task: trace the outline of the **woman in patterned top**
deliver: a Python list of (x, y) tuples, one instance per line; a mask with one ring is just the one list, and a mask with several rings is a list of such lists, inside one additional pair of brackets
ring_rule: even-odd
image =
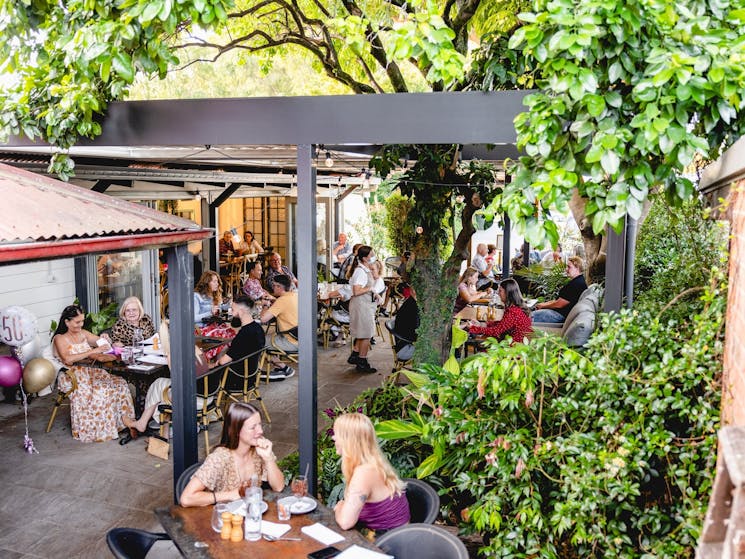
[(251, 404), (239, 402), (230, 405), (225, 416), (220, 445), (209, 454), (202, 465), (191, 478), (181, 495), (179, 501), (182, 506), (206, 506), (239, 499), (254, 474), (262, 481), (267, 481), (274, 491), (281, 491), (284, 487), (284, 477), (277, 465), (271, 441), (263, 437), (262, 420), (259, 410)]
[(261, 283), (261, 279), (263, 271), (261, 263), (257, 261), (251, 261), (253, 262), (248, 262), (246, 268), (248, 276), (242, 288), (244, 293), (255, 302), (258, 302), (263, 300), (270, 301), (274, 301), (275, 298), (267, 291), (263, 287)]
[(532, 334), (532, 322), (530, 316), (530, 312), (523, 299), (517, 282), (511, 277), (501, 282), (498, 289), (498, 294), (505, 306), (504, 314), (501, 320), (487, 322), (485, 327), (477, 323), (473, 323), (468, 330), (470, 334), (481, 335), (496, 338), (500, 340), (509, 335), (512, 339), (512, 344), (522, 342)]
[(70, 305), (63, 310), (52, 340), (54, 354), (68, 369), (61, 370), (58, 378), (59, 390), (64, 391), (72, 390), (74, 377), (78, 387), (69, 395), (71, 410), (71, 424), (73, 438), (85, 442), (94, 442), (117, 439), (119, 431), (126, 427), (130, 428), (130, 433), (135, 436), (134, 406), (127, 382), (123, 378), (110, 374), (101, 368), (89, 365), (81, 365), (81, 361), (93, 359), (112, 350), (106, 337), (100, 337), (84, 329), (85, 314), (79, 305)]
[(133, 345), (134, 329), (141, 329), (143, 339), (149, 338), (155, 334), (155, 329), (151, 318), (145, 313), (141, 301), (136, 296), (132, 296), (125, 299), (120, 308), (119, 313), (119, 318), (112, 328), (111, 337), (113, 341), (113, 345), (119, 347)]

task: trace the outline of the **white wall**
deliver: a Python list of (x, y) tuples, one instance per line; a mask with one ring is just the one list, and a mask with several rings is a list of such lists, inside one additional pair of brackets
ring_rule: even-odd
[(0, 266), (0, 308), (15, 305), (26, 308), (37, 318), (38, 330), (42, 346), (49, 345), (50, 333), (50, 324), (52, 320), (57, 321), (63, 308), (73, 302), (75, 297), (74, 270), (73, 258), (49, 261)]

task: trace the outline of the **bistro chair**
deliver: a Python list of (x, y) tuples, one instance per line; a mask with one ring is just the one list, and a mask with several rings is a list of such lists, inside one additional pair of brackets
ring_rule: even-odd
[(176, 500), (180, 505), (180, 497), (189, 481), (193, 475), (201, 466), (203, 462), (198, 462), (188, 467), (182, 472), (177, 481), (175, 489), (176, 493)]
[(50, 431), (57, 414), (60, 406), (64, 403), (77, 388), (77, 380), (75, 374), (70, 368), (64, 371), (60, 371), (60, 374), (65, 374), (70, 379), (71, 387), (67, 392), (59, 388), (59, 380), (58, 380), (56, 389), (57, 393), (55, 397), (54, 406), (46, 428), (46, 434)]
[(272, 362), (271, 357), (275, 357), (281, 361), (298, 364), (298, 350), (288, 352), (278, 348), (274, 344), (275, 340), (278, 335), (289, 335), (297, 340), (297, 327), (287, 331), (279, 331), (275, 317), (266, 324), (266, 330), (267, 343), (264, 349), (264, 353), (260, 361), (259, 369), (265, 373), (266, 383), (269, 384), (269, 376), (272, 369)]
[(402, 480), (406, 483), (406, 494), (410, 510), (412, 523), (433, 524), (439, 513), (440, 501), (439, 495), (431, 485), (422, 480), (410, 478), (406, 478)]
[(168, 540), (172, 539), (167, 534), (163, 533), (156, 533), (134, 528), (115, 528), (108, 531), (106, 537), (107, 544), (112, 554), (118, 559), (144, 559), (150, 549), (156, 541)]
[[(226, 369), (230, 364), (220, 365), (209, 370), (197, 378), (197, 419), (198, 429), (204, 432), (205, 440), (205, 453), (209, 454), (210, 450), (209, 439), (209, 423), (223, 420), (222, 411), (218, 404), (221, 387), (221, 380)], [(163, 403), (157, 407), (160, 414), (161, 430), (162, 435), (171, 422), (173, 412), (170, 389), (164, 390)]]
[(468, 550), (459, 538), (442, 528), (429, 524), (416, 523), (405, 525), (388, 531), (376, 539), (375, 544), (386, 553), (393, 555), (397, 559), (469, 559)]
[[(394, 365), (392, 371), (394, 373), (411, 364), (411, 359), (413, 358), (414, 346), (412, 341), (402, 337), (395, 332), (395, 319), (389, 319), (385, 321), (385, 325), (390, 337), (390, 343), (393, 355)], [(406, 342), (408, 344), (397, 351), (395, 348), (396, 344), (399, 340)]]
[[(265, 347), (239, 360), (224, 365), (224, 371), (222, 375), (216, 405), (218, 409), (223, 409), (230, 401), (247, 403), (253, 400), (258, 401), (268, 422), (272, 422), (259, 390), (260, 380), (260, 364), (262, 363), (266, 348)], [(253, 360), (255, 364), (251, 365)]]

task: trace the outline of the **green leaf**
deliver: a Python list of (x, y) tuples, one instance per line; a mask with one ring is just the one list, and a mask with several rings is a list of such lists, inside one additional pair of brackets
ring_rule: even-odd
[(128, 83), (132, 83), (134, 76), (134, 70), (130, 56), (126, 53), (119, 51), (114, 56), (112, 60), (112, 67), (117, 74)]
[(587, 95), (584, 100), (587, 107), (588, 112), (591, 116), (596, 117), (600, 116), (606, 108), (605, 100), (602, 96), (598, 95)]
[(429, 476), (438, 470), (441, 464), (442, 459), (434, 453), (427, 458), (423, 461), (417, 469), (417, 478), (423, 479)]
[(601, 165), (606, 173), (613, 175), (618, 171), (620, 163), (620, 159), (618, 155), (615, 151), (611, 150), (606, 150), (603, 154), (601, 158)]
[(408, 378), (412, 385), (419, 389), (420, 389), (431, 380), (428, 375), (408, 370), (404, 370), (403, 374)]
[(379, 438), (387, 440), (393, 440), (404, 439), (414, 437), (420, 437), (422, 434), (422, 428), (410, 422), (395, 419), (379, 422), (375, 428), (376, 434)]
[(144, 22), (149, 22), (153, 20), (163, 8), (164, 3), (163, 0), (148, 0), (148, 2), (141, 14), (140, 19)]

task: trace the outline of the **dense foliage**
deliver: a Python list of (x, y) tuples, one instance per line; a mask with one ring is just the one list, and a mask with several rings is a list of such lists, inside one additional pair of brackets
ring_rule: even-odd
[(530, 557), (553, 558), (582, 557), (690, 557), (701, 526), (714, 466), (719, 410), (723, 314), (725, 303), (721, 274), (714, 273), (712, 288), (706, 292), (704, 309), (686, 326), (637, 311), (605, 316), (584, 354), (565, 347), (557, 337), (539, 337), (527, 345), (494, 344), (489, 351), (464, 361), (460, 372), (432, 366), (411, 377), (418, 389), (405, 419), (379, 423), (378, 434), (384, 438), (417, 438), (434, 450), (418, 467), (421, 478), (436, 472), (441, 480), (451, 480), (444, 490), (453, 500), (453, 517), (461, 516), (463, 531), (484, 533), (486, 557)]
[[(664, 191), (670, 204), (677, 205), (692, 196), (693, 184), (679, 173), (699, 155), (705, 159), (714, 159), (741, 135), (745, 126), (745, 64), (745, 6), (741, 0), (670, 2), (663, 0), (533, 0), (531, 11), (519, 15), (523, 25), (512, 34), (508, 44), (518, 55), (487, 49), (503, 63), (483, 62), (483, 85), (498, 88), (522, 83), (538, 90), (526, 99), (527, 110), (515, 119), (519, 147), (525, 152), (512, 168), (513, 180), (499, 202), (526, 233), (530, 244), (540, 244), (546, 237), (555, 245), (558, 233), (545, 212), (536, 212), (536, 202), (543, 208), (556, 207), (565, 212), (574, 188), (588, 201), (584, 210), (597, 234), (608, 224), (618, 227), (626, 214), (638, 219), (647, 196), (656, 189)], [(496, 37), (497, 44), (504, 45), (503, 35)]]
[(672, 305), (666, 317), (678, 317), (684, 321), (690, 312), (699, 308), (695, 303), (709, 279), (709, 270), (722, 264), (719, 248), (724, 243), (727, 232), (727, 222), (718, 222), (709, 218), (701, 200), (692, 200), (674, 211), (667, 205), (664, 199), (658, 196), (654, 198), (650, 211), (641, 228), (638, 239), (634, 275), (635, 306), (654, 309), (671, 301), (677, 297), (686, 297), (688, 305)]

